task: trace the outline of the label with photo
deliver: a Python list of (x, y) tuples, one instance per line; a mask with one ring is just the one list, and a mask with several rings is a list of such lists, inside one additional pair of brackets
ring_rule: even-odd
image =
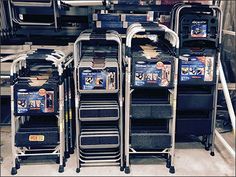
[(213, 79), (214, 57), (196, 56), (191, 56), (193, 57), (189, 57), (188, 61), (184, 60), (181, 61), (181, 81), (188, 81), (201, 80), (205, 82), (209, 82), (213, 81)]
[(144, 86), (147, 84), (151, 84), (156, 85), (161, 87), (165, 87), (169, 85), (171, 80), (171, 64), (165, 64), (162, 62), (158, 62), (156, 63), (148, 63), (150, 64), (142, 63), (143, 64), (137, 63), (135, 65), (135, 81), (134, 85), (137, 86)]
[(207, 36), (207, 22), (205, 21), (192, 21), (191, 32), (191, 37), (194, 38), (206, 38)]
[(116, 73), (114, 72), (100, 71), (96, 72), (92, 71), (90, 72), (83, 72), (81, 76), (81, 81), (82, 89), (85, 90), (94, 90), (98, 89), (111, 90), (115, 90), (116, 88)]
[(38, 91), (32, 92), (22, 91), (18, 91), (17, 96), (17, 113), (26, 113), (30, 111), (30, 112), (41, 113), (49, 113), (54, 112), (54, 91), (46, 91), (45, 89), (41, 89)]

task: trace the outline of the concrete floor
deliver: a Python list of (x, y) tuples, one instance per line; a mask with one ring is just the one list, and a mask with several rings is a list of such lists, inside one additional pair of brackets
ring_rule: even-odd
[[(122, 175), (129, 176), (235, 176), (235, 161), (228, 153), (220, 143), (217, 140), (216, 145), (216, 151), (214, 157), (210, 156), (209, 152), (204, 149), (201, 143), (176, 143), (176, 164), (175, 166), (176, 172), (174, 175), (169, 173), (165, 165), (165, 161), (154, 157), (145, 159), (135, 159), (131, 161), (131, 173), (128, 175), (124, 174), (124, 172), (120, 172), (118, 167), (113, 166), (101, 167), (87, 167), (81, 168), (81, 171), (78, 175), (75, 171), (76, 165), (76, 159), (74, 153), (68, 161), (66, 165), (64, 174), (58, 173), (58, 165), (54, 161), (50, 160), (44, 161), (46, 163), (38, 162), (29, 162), (21, 164), (21, 167), (18, 171), (17, 177), (18, 176), (79, 176), (124, 176)], [(10, 127), (2, 127), (1, 130), (1, 155), (3, 158), (3, 162), (1, 165), (1, 176), (10, 176), (11, 164)], [(235, 147), (235, 141), (231, 141), (231, 145)]]

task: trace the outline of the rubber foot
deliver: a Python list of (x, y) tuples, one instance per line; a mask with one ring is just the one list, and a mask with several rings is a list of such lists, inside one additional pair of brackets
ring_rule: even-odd
[(70, 154), (74, 154), (74, 149), (70, 149), (69, 152)]
[(169, 160), (167, 160), (166, 164), (166, 168), (170, 168), (171, 166), (171, 161)]
[(124, 171), (124, 167), (120, 167), (120, 171)]
[(213, 152), (210, 153), (211, 156), (215, 156), (215, 153)]
[(172, 166), (169, 168), (169, 172), (172, 174), (176, 173), (175, 172), (175, 170), (174, 166)]
[(17, 174), (17, 170), (16, 167), (13, 167), (11, 170), (11, 175), (16, 175)]
[(60, 164), (58, 172), (61, 173), (65, 172), (64, 171), (64, 167), (65, 166), (61, 165)]
[(80, 173), (80, 168), (76, 168), (76, 173)]
[(16, 160), (15, 164), (16, 162), (16, 168), (17, 170), (20, 169), (20, 163), (16, 158), (15, 162)]
[(209, 151), (210, 148), (207, 146), (205, 146), (205, 150), (208, 151)]
[(125, 174), (129, 174), (130, 172), (130, 168), (129, 167), (125, 167), (125, 171), (124, 169)]

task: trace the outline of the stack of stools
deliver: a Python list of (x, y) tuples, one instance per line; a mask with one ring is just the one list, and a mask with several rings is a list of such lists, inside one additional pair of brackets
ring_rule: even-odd
[(65, 53), (60, 51), (45, 49), (38, 49), (27, 54), (23, 54), (13, 61), (11, 68), (11, 119), (12, 141), (13, 167), (11, 173), (13, 175), (17, 173), (17, 169), (20, 168), (20, 161), (30, 156), (52, 156), (57, 157), (60, 164), (59, 168), (59, 172), (63, 172), (65, 164), (64, 151), (65, 142), (64, 139), (64, 86), (64, 71), (66, 66), (69, 66), (69, 62), (73, 61), (71, 52)]
[[(69, 155), (74, 153), (75, 135), (75, 109), (74, 96), (73, 98), (74, 93), (74, 89), (73, 72), (73, 62), (69, 62), (68, 64), (69, 65), (65, 67), (64, 78), (64, 104), (65, 124), (65, 157), (68, 158), (71, 156)], [(74, 59), (72, 58), (71, 58), (72, 60)]]
[(142, 23), (149, 22), (153, 22), (154, 20), (154, 12), (152, 11), (148, 11), (148, 12), (144, 14), (144, 13), (129, 14), (121, 13), (102, 13), (97, 12), (94, 14), (93, 15), (93, 20), (95, 23), (95, 27), (99, 29), (99, 28), (104, 29), (120, 29), (120, 31), (122, 31), (121, 29), (124, 29), (124, 31), (132, 24), (137, 22)]
[(183, 4), (175, 7), (172, 13), (172, 27), (180, 37), (180, 55), (179, 70), (178, 93), (177, 116), (177, 135), (181, 136), (187, 136), (202, 137), (202, 142), (207, 150), (211, 149), (211, 155), (214, 155), (214, 147), (216, 115), (217, 103), (217, 98), (218, 76), (219, 71), (217, 66), (220, 60), (220, 54), (219, 52), (221, 40), (222, 16), (220, 8), (216, 6), (211, 6), (195, 4)]
[[(175, 32), (174, 32), (165, 26), (155, 23), (148, 23), (142, 24), (138, 23), (130, 26), (127, 31), (126, 46), (126, 79), (125, 102), (125, 173), (130, 173), (129, 164), (130, 164), (129, 159), (130, 154), (144, 154), (148, 155), (155, 154), (164, 154), (167, 158), (167, 165), (171, 174), (175, 172), (174, 163), (175, 139), (175, 120), (177, 87), (178, 59), (178, 51), (179, 39)], [(170, 38), (164, 38), (168, 36)]]
[(96, 165), (120, 165), (121, 170), (123, 170), (123, 138), (122, 107), (123, 103), (122, 98), (122, 49), (121, 40), (118, 34), (113, 31), (102, 34), (86, 31), (81, 33), (81, 34), (75, 43), (74, 51), (75, 79), (75, 85), (76, 115), (76, 122), (77, 160), (77, 167), (76, 171), (79, 172), (81, 165), (87, 166)]

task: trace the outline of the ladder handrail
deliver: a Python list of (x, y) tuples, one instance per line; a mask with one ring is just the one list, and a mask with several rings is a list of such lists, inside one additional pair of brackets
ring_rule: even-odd
[(229, 113), (229, 117), (230, 117), (233, 129), (234, 134), (235, 136), (235, 114), (232, 103), (229, 92), (227, 84), (224, 73), (221, 61), (220, 60), (219, 67), (220, 75), (220, 79), (222, 84), (223, 92), (225, 97), (227, 108)]

